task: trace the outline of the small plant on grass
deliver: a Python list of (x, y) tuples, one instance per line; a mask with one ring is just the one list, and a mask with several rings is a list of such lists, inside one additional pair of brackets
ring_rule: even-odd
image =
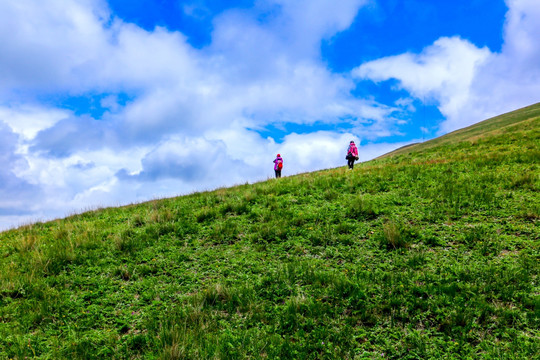
[(387, 249), (402, 249), (410, 247), (411, 242), (416, 236), (415, 231), (409, 226), (404, 224), (400, 221), (394, 219), (390, 219), (385, 222), (382, 227), (382, 232), (379, 236), (381, 246)]
[(353, 197), (351, 201), (348, 204), (346, 210), (347, 215), (353, 219), (360, 220), (370, 220), (374, 219), (378, 216), (380, 212), (372, 200), (368, 199), (366, 195), (359, 195)]

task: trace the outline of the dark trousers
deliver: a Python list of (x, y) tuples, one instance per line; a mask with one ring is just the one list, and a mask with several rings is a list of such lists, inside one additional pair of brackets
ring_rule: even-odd
[(281, 170), (275, 170), (275, 177), (277, 178), (281, 178)]
[(348, 160), (348, 167), (351, 169), (353, 169), (355, 160), (355, 157), (353, 156), (349, 156), (347, 160)]

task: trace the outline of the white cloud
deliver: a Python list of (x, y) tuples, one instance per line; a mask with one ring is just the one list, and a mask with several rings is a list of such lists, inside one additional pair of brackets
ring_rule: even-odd
[(0, 43), (2, 47), (2, 54), (0, 58), (0, 93), (9, 94), (14, 90), (32, 89), (36, 90), (65, 89), (76, 91), (83, 77), (92, 77), (94, 74), (83, 74), (77, 70), (85, 66), (89, 61), (98, 59), (103, 52), (96, 51), (106, 43), (103, 28), (108, 16), (103, 2), (98, 0), (65, 1), (59, 0), (21, 0), (17, 1), (0, 1)]
[(538, 59), (540, 55), (540, 47), (538, 43), (538, 36), (540, 33), (540, 24), (538, 20), (540, 17), (540, 4), (535, 0), (506, 0), (509, 10), (506, 17), (505, 32), (505, 42), (502, 53), (512, 59), (520, 63), (523, 67), (528, 68), (532, 67), (538, 69), (540, 66)]
[(24, 139), (29, 140), (33, 139), (39, 131), (49, 128), (61, 120), (70, 116), (69, 111), (52, 108), (47, 108), (37, 105), (23, 104), (10, 107), (0, 106), (0, 120), (7, 124), (14, 132), (22, 136)]
[(470, 98), (470, 88), (477, 70), (490, 57), (490, 51), (486, 48), (479, 49), (469, 42), (458, 37), (451, 38), (440, 38), (432, 45), (428, 47), (419, 55), (408, 53), (376, 60), (364, 64), (352, 71), (353, 75), (359, 78), (372, 80), (378, 82), (390, 79), (398, 79), (400, 88), (407, 90), (413, 96), (420, 99), (433, 99), (438, 102), (441, 113), (449, 118), (458, 116), (462, 108)]
[(309, 171), (313, 169), (323, 169), (346, 165), (344, 160), (349, 142), (353, 139), (358, 145), (359, 141), (358, 138), (351, 134), (344, 134), (322, 131), (318, 132), (305, 134), (291, 134), (286, 136), (283, 143), (276, 149), (284, 159), (284, 174), (294, 174)]
[(479, 48), (467, 41), (458, 37), (448, 38), (441, 38), (418, 54), (407, 53), (376, 60), (363, 64), (353, 71), (353, 75), (360, 79), (368, 79), (378, 82), (396, 78), (400, 88), (407, 90), (411, 96), (421, 100), (435, 100), (446, 119), (440, 126), (440, 132), (445, 133), (505, 112), (529, 105), (540, 101), (540, 44), (538, 40), (540, 36), (540, 2), (533, 0), (507, 0), (508, 9), (504, 31), (504, 43), (500, 53), (495, 53), (486, 48)]
[(494, 53), (484, 65), (478, 69), (470, 90), (471, 96), (461, 110), (465, 115), (461, 118), (448, 119), (442, 126), (443, 130), (450, 131), (457, 127), (526, 106), (540, 101), (540, 45), (540, 25), (538, 21), (540, 17), (540, 3), (533, 0), (507, 0), (508, 10), (504, 31), (504, 43), (500, 53)]
[(17, 172), (27, 169), (29, 165), (25, 157), (18, 152), (18, 148), (20, 140), (20, 136), (13, 132), (11, 128), (1, 121), (0, 122), (0, 217), (7, 216), (11, 217), (14, 216), (31, 214), (31, 210), (35, 208), (34, 200), (40, 195), (40, 189), (17, 174)]
[(280, 0), (269, 0), (263, 3), (276, 4), (280, 6), (281, 16), (274, 22), (269, 24), (273, 34), (278, 34), (282, 41), (288, 44), (288, 53), (293, 53), (298, 57), (307, 55), (311, 58), (319, 56), (320, 43), (321, 39), (327, 39), (348, 28), (354, 19), (360, 7), (364, 6), (370, 2), (369, 0), (346, 0), (338, 1), (316, 0), (300, 0), (296, 1)]

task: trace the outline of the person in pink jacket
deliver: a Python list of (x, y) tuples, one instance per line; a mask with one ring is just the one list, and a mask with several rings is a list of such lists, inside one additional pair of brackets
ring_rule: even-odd
[(354, 142), (355, 141), (351, 141), (349, 146), (347, 152), (346, 158), (348, 162), (348, 166), (350, 170), (352, 170), (354, 166), (354, 161), (359, 159), (358, 154), (358, 150)]
[(283, 165), (283, 160), (280, 154), (277, 154), (277, 156), (275, 160), (273, 161), (274, 163), (274, 169), (276, 178), (280, 178), (281, 176), (281, 172)]

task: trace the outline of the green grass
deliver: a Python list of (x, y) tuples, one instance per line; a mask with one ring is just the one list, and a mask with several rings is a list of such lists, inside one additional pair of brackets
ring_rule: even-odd
[(540, 346), (539, 246), (540, 188), (540, 105), (535, 105), (360, 165), (352, 171), (340, 168), (125, 207), (99, 210), (48, 223), (40, 223), (0, 233), (0, 359), (241, 359), (424, 359), (428, 358), (531, 359), (537, 357)]

